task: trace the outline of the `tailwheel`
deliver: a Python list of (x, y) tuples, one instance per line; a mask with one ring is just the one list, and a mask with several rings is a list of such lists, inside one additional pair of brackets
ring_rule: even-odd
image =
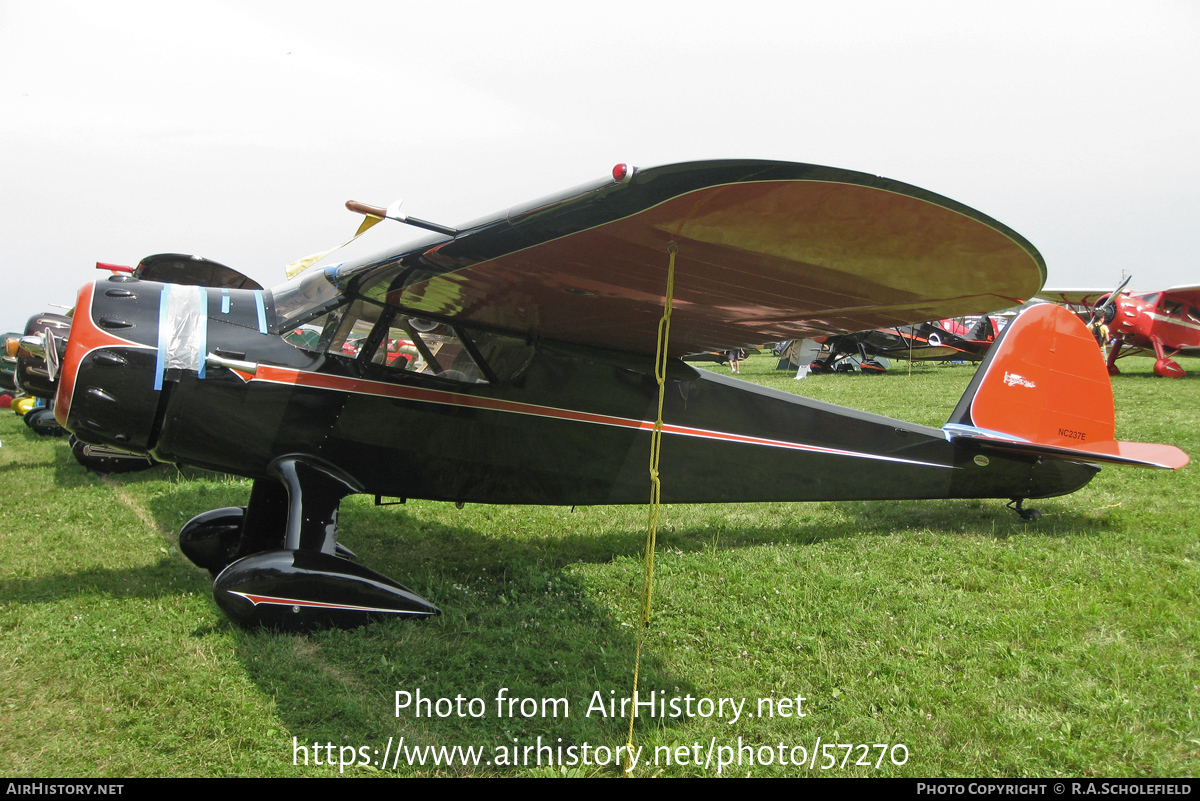
[(1042, 513), (1038, 510), (1034, 509), (1027, 509), (1023, 507), (1024, 498), (1013, 498), (1006, 506), (1016, 512), (1022, 520), (1031, 521), (1037, 521), (1042, 517)]

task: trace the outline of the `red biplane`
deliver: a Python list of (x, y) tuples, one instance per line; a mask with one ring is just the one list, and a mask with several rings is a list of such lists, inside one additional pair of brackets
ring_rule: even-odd
[(1175, 287), (1164, 291), (1122, 293), (1123, 286), (1115, 290), (1044, 290), (1038, 293), (1039, 298), (1076, 307), (1083, 306), (1091, 308), (1088, 318), (1096, 325), (1102, 323), (1107, 327), (1109, 348), (1107, 363), (1109, 375), (1117, 375), (1120, 371), (1116, 364), (1117, 358), (1152, 351), (1156, 359), (1153, 372), (1160, 377), (1183, 377), (1186, 371), (1174, 360), (1176, 356), (1200, 356), (1200, 286)]
[[(507, 504), (637, 504), (650, 499), (651, 472), (660, 476), (663, 503), (880, 499), (998, 498), (1015, 502), (1074, 492), (1107, 463), (1179, 468), (1188, 460), (1176, 447), (1115, 442), (1111, 389), (1089, 333), (1071, 313), (1052, 305), (1036, 309), (1008, 327), (944, 428), (931, 428), (833, 406), (689, 367), (680, 357), (690, 353), (975, 314), (1021, 302), (1040, 289), (1046, 272), (1039, 253), (1017, 233), (973, 209), (925, 190), (876, 176), (813, 165), (722, 160), (633, 171), (620, 164), (611, 177), (456, 230), (407, 218), (437, 235), (372, 257), (307, 272), (269, 291), (234, 285), (192, 286), (120, 274), (82, 288), (66, 346), (51, 331), (40, 342), (57, 377), (57, 418), (82, 440), (252, 478), (248, 506), (212, 510), (189, 521), (179, 535), (183, 553), (214, 574), (217, 605), (240, 623), (293, 628), (358, 625), (375, 616), (427, 616), (437, 609), (394, 581), (356, 563), (338, 541), (337, 508), (348, 494)], [(1054, 355), (1089, 349), (1076, 377), (1062, 370)], [(412, 343), (414, 358), (390, 357), (400, 342)], [(661, 462), (649, 471), (653, 442), (661, 437)]]

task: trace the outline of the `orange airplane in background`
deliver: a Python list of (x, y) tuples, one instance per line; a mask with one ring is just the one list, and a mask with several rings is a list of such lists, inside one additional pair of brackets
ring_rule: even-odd
[(1151, 351), (1155, 354), (1154, 373), (1162, 377), (1183, 377), (1186, 373), (1175, 360), (1176, 356), (1200, 356), (1200, 286), (1177, 287), (1161, 291), (1127, 293), (1122, 291), (1128, 279), (1115, 291), (1091, 289), (1047, 289), (1037, 294), (1039, 298), (1072, 306), (1085, 306), (1091, 309), (1091, 324), (1102, 323), (1108, 328), (1109, 346), (1107, 364), (1109, 375), (1117, 375), (1121, 372), (1114, 362), (1121, 357)]

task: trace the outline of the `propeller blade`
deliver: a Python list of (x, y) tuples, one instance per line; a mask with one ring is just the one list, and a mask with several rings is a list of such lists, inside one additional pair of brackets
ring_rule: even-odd
[(1090, 328), (1098, 320), (1103, 320), (1105, 325), (1109, 324), (1112, 319), (1109, 309), (1115, 309), (1116, 300), (1131, 280), (1131, 275), (1124, 278), (1117, 288), (1103, 300), (1097, 303), (1093, 309), (1088, 325)]

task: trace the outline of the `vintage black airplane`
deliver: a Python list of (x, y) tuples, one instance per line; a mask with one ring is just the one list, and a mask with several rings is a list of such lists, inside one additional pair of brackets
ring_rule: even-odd
[(856, 369), (867, 374), (885, 372), (886, 366), (879, 361), (880, 357), (913, 361), (981, 361), (995, 341), (996, 325), (990, 317), (983, 316), (971, 325), (949, 319), (827, 337), (823, 343), (824, 352), (812, 362), (812, 372), (851, 372)]
[[(271, 290), (160, 283), (122, 274), (82, 287), (67, 345), (47, 335), (44, 351), (58, 363), (57, 418), (81, 440), (253, 478), (248, 506), (213, 510), (189, 521), (179, 535), (184, 554), (214, 574), (216, 602), (237, 622), (291, 628), (358, 625), (373, 617), (434, 615), (436, 608), (397, 583), (350, 560), (337, 541), (337, 509), (348, 494), (505, 504), (638, 504), (649, 498), (648, 465), (659, 394), (655, 354), (664, 349), (663, 503), (869, 499), (1001, 498), (1017, 502), (1076, 491), (1097, 473), (1096, 461), (1179, 468), (1188, 458), (1174, 447), (1114, 442), (1111, 392), (1106, 380), (1074, 379), (1041, 367), (1047, 348), (1075, 348), (1080, 322), (1043, 313), (1010, 326), (1006, 348), (995, 348), (944, 430), (823, 404), (688, 367), (682, 355), (759, 342), (894, 326), (1009, 307), (1034, 295), (1046, 278), (1042, 258), (1023, 237), (977, 211), (922, 189), (880, 177), (815, 165), (722, 160), (634, 171), (619, 164), (612, 177), (454, 230), (409, 218), (437, 235), (367, 259), (309, 271)], [(669, 334), (659, 335), (669, 272), (674, 276)], [(1086, 330), (1081, 334), (1098, 371), (1105, 369)]]

